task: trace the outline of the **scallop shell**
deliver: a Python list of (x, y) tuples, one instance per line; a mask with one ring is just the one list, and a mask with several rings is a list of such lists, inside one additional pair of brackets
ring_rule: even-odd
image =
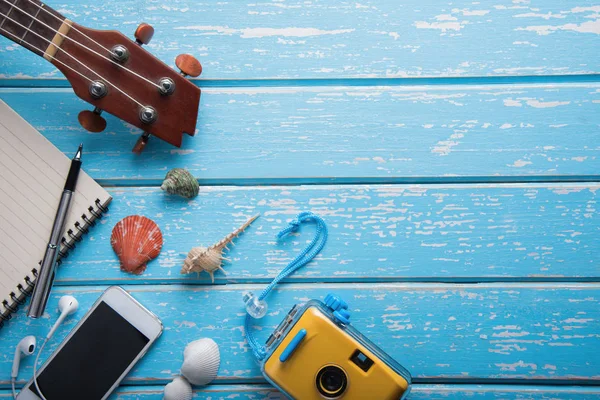
[(182, 274), (188, 274), (195, 271), (199, 274), (204, 271), (210, 275), (214, 284), (214, 272), (220, 269), (224, 273), (222, 266), (222, 260), (231, 261), (223, 256), (224, 250), (228, 250), (228, 245), (233, 244), (233, 240), (239, 236), (251, 223), (259, 217), (259, 215), (255, 215), (248, 220), (241, 226), (215, 244), (207, 248), (201, 246), (193, 248), (188, 253), (181, 271)]
[(195, 177), (187, 170), (180, 168), (174, 168), (168, 172), (161, 186), (162, 190), (166, 191), (170, 194), (177, 194), (186, 198), (193, 198), (197, 196), (199, 192), (199, 184)]
[(162, 234), (159, 228), (155, 222), (145, 217), (137, 215), (133, 215), (125, 218), (118, 222), (113, 229), (111, 237), (111, 244), (120, 261), (122, 271), (140, 275), (146, 268), (147, 263), (158, 256), (161, 250), (163, 242)]
[(184, 361), (181, 369), (181, 373), (191, 384), (198, 385), (206, 385), (215, 379), (218, 373), (220, 362), (220, 352), (217, 343), (213, 340), (209, 338), (202, 338), (188, 344), (184, 350)]
[(164, 395), (163, 400), (191, 400), (193, 395), (192, 388), (190, 384), (185, 378), (179, 376), (175, 378), (174, 377), (173, 381), (166, 385), (164, 389)]

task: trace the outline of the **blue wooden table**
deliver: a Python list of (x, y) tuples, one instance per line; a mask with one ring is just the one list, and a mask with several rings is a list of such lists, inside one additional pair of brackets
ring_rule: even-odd
[[(311, 236), (310, 228), (286, 243), (276, 243), (275, 234), (300, 211), (311, 210), (327, 219), (331, 238), (320, 256), (274, 292), (260, 335), (265, 338), (293, 304), (338, 291), (353, 308), (353, 324), (411, 371), (415, 382), (410, 399), (600, 399), (600, 215), (598, 201), (600, 186), (600, 2), (593, 0), (520, 0), (429, 2), (418, 0), (303, 1), (254, 1), (62, 0), (50, 4), (68, 17), (93, 28), (133, 31), (141, 20), (153, 24), (157, 32), (149, 49), (171, 64), (178, 53), (193, 53), (203, 62), (204, 74), (195, 82), (203, 89), (196, 137), (186, 137), (180, 150), (154, 139), (140, 157), (129, 152), (140, 132), (109, 116), (105, 133), (87, 133), (77, 124), (77, 112), (87, 107), (52, 66), (6, 40), (0, 40), (0, 96), (70, 157), (79, 141), (85, 143), (85, 169), (115, 197), (108, 215), (60, 269), (45, 319), (29, 320), (22, 309), (0, 332), (0, 398), (9, 398), (9, 373), (15, 344), (26, 334), (44, 335), (53, 322), (59, 296), (69, 293), (80, 299), (81, 311), (60, 328), (46, 354), (52, 351), (106, 286), (120, 284), (163, 320), (165, 334), (125, 380), (112, 399), (162, 399), (162, 387), (178, 373), (187, 341), (210, 336), (221, 346), (222, 364), (215, 384), (195, 391), (198, 399), (259, 399), (279, 396), (263, 379), (244, 338), (242, 292), (260, 289), (297, 254)], [(161, 254), (141, 277), (122, 273), (108, 240), (115, 223), (129, 214), (143, 214), (158, 222), (166, 241)], [(211, 285), (209, 276), (180, 276), (182, 262), (190, 247), (212, 244), (252, 214), (262, 213), (229, 254), (232, 261)], [(200, 196), (191, 201), (165, 195), (158, 187), (169, 168), (187, 167), (201, 182)], [(19, 386), (32, 376), (32, 358), (23, 361)]]

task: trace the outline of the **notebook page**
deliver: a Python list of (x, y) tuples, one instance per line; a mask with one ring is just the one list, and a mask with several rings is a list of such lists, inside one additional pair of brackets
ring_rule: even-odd
[[(0, 301), (4, 299), (10, 300), (10, 292), (18, 294), (17, 285), (20, 284), (26, 287), (25, 276), (33, 277), (30, 270), (38, 267), (38, 263), (43, 257), (67, 174), (70, 166), (70, 159), (67, 157), (0, 99), (0, 180)], [(97, 198), (102, 204), (106, 204), (111, 200), (109, 194), (84, 172), (81, 171), (65, 227), (65, 236), (68, 229), (73, 229), (76, 222), (83, 223), (82, 214), (91, 217), (87, 207), (94, 206)], [(85, 166), (85, 147), (82, 158)], [(78, 143), (73, 143), (74, 153)]]

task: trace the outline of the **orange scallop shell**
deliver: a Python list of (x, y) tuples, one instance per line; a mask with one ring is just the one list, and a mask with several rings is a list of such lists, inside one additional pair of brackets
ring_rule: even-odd
[(155, 222), (145, 217), (136, 215), (126, 217), (117, 223), (113, 229), (111, 237), (111, 244), (120, 261), (121, 267), (123, 271), (135, 274), (140, 274), (145, 271), (147, 263), (158, 256), (161, 250), (163, 243), (163, 239), (161, 231)]

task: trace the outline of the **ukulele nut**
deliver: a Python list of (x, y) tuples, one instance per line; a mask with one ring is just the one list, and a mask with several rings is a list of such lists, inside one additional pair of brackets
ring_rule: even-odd
[(145, 106), (140, 110), (139, 117), (142, 123), (146, 124), (150, 124), (156, 121), (158, 115), (155, 109), (149, 106)]
[(129, 56), (129, 52), (127, 48), (123, 45), (118, 44), (120, 45), (115, 45), (111, 50), (111, 56), (113, 60), (117, 62), (122, 64), (124, 63), (128, 60)]
[(175, 89), (175, 82), (170, 78), (165, 78), (167, 77), (160, 79), (159, 84), (160, 88), (159, 89), (160, 94), (164, 96), (170, 95), (174, 93)]
[(104, 82), (100, 81), (93, 81), (92, 83), (91, 81), (89, 88), (89, 92), (92, 98), (97, 100), (98, 99), (103, 98), (108, 92), (107, 86), (106, 86)]

